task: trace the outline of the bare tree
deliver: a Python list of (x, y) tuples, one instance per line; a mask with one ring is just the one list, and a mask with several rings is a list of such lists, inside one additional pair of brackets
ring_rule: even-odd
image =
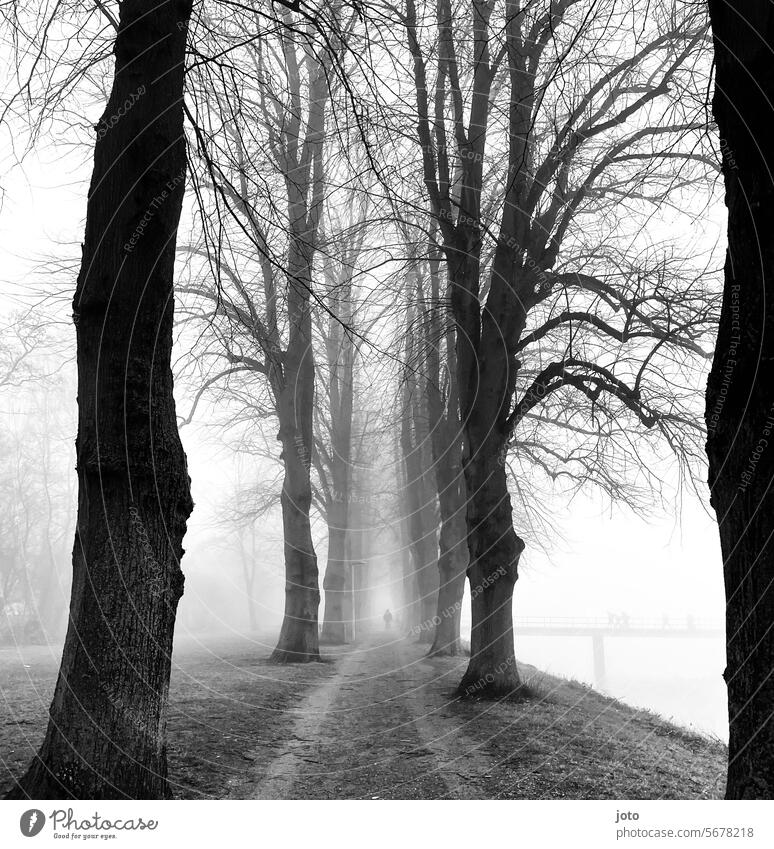
[[(152, 7), (135, 0), (123, 0), (115, 43), (115, 78), (102, 120), (107, 130), (97, 132), (81, 269), (73, 305), (77, 342), (79, 420), (77, 446), (79, 497), (70, 620), (46, 737), (36, 758), (10, 795), (15, 798), (158, 798), (168, 796), (166, 749), (166, 707), (176, 606), (183, 589), (182, 542), (192, 505), (185, 457), (178, 435), (170, 367), (173, 315), (172, 278), (186, 167), (182, 106), (186, 28), (191, 2)], [(131, 109), (114, 121), (120, 107), (140, 92)]]
[(325, 298), (315, 293), (314, 278), (325, 192), (330, 191), (325, 168), (326, 130), (330, 102), (332, 70), (346, 37), (346, 25), (337, 30), (335, 43), (321, 38), (312, 23), (286, 9), (275, 31), (263, 31), (258, 7), (239, 11), (239, 20), (256, 35), (245, 42), (232, 17), (209, 23), (209, 37), (215, 45), (233, 44), (227, 60), (198, 68), (195, 86), (197, 114), (190, 115), (202, 164), (196, 188), (203, 227), (199, 240), (187, 249), (193, 257), (201, 259), (190, 283), (180, 288), (189, 297), (188, 310), (207, 325), (201, 360), (212, 365), (203, 377), (203, 388), (237, 375), (237, 386), (245, 379), (264, 386), (262, 406), (278, 420), (284, 475), (281, 498), (285, 536), (286, 594), (285, 616), (273, 660), (280, 662), (301, 662), (318, 659), (318, 569), (310, 525), (312, 498), (311, 472), (315, 448), (313, 423), (315, 371), (312, 319), (314, 306)]
[[(695, 453), (696, 436), (680, 437), (690, 417), (659, 378), (662, 358), (671, 376), (693, 357), (707, 355), (700, 343), (711, 322), (711, 308), (698, 305), (708, 292), (700, 274), (686, 292), (684, 275), (672, 277), (669, 262), (639, 267), (631, 259), (636, 232), (653, 209), (668, 208), (680, 191), (690, 189), (706, 168), (705, 156), (694, 148), (704, 125), (696, 97), (690, 98), (708, 34), (701, 14), (667, 1), (650, 8), (649, 25), (632, 34), (627, 10), (610, 2), (591, 13), (574, 0), (556, 3), (475, 2), (462, 9), (442, 0), (433, 8), (407, 0), (403, 20), (414, 85), (416, 126), (425, 188), (444, 254), (456, 327), (456, 363), (464, 446), (470, 581), (474, 599), (471, 660), (460, 691), (497, 697), (514, 693), (520, 685), (513, 652), (512, 594), (524, 541), (514, 532), (506, 466), (508, 449), (519, 451), (519, 427), (542, 408), (551, 422), (557, 405), (572, 411), (560, 421), (567, 431), (578, 424), (578, 405), (568, 406), (568, 393), (578, 394), (592, 423), (622, 415)], [(630, 232), (621, 216), (622, 205), (637, 222)], [(557, 450), (545, 436), (539, 441), (549, 453)], [(628, 345), (629, 354), (621, 356), (617, 345)]]
[[(0, 614), (4, 605), (9, 618), (5, 622), (0, 619), (0, 642), (7, 636), (15, 642), (44, 642), (62, 637), (67, 609), (65, 593), (69, 581), (62, 564), (67, 560), (74, 527), (75, 489), (71, 471), (74, 465), (72, 440), (75, 424), (69, 401), (74, 394), (74, 383), (67, 372), (46, 373), (45, 361), (36, 357), (28, 365), (23, 384), (0, 388), (8, 421), (0, 440)], [(34, 332), (39, 339), (42, 333), (39, 327)]]

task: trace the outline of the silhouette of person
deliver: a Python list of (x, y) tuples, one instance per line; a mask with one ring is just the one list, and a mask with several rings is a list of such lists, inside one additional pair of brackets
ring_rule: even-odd
[(384, 612), (383, 618), (385, 625), (385, 630), (390, 630), (393, 617), (389, 609)]

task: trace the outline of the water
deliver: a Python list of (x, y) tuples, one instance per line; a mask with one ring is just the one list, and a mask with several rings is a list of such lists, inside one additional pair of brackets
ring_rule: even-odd
[(681, 726), (726, 740), (728, 736), (728, 722), (725, 685), (722, 676), (724, 665), (724, 646), (722, 638), (659, 638), (617, 637), (604, 639), (606, 672), (604, 687), (594, 680), (592, 646), (590, 637), (532, 637), (518, 636), (517, 641), (517, 658), (549, 673), (582, 681), (630, 705), (651, 710)]

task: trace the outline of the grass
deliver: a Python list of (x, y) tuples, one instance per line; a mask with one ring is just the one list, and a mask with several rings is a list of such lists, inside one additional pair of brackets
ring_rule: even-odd
[[(311, 687), (335, 672), (335, 664), (321, 663), (277, 667), (268, 660), (273, 644), (259, 639), (252, 643), (244, 638), (220, 637), (199, 645), (195, 640), (178, 640), (173, 661), (168, 728), (168, 752), (170, 783), (177, 798), (221, 798), (227, 796), (231, 781), (241, 774), (254, 758), (271, 760), (293, 725), (290, 711)], [(0, 799), (11, 786), (14, 778), (21, 775), (42, 741), (59, 663), (58, 652), (37, 646), (23, 648), (23, 659), (15, 649), (0, 649)]]
[(453, 701), (451, 707), (473, 743), (490, 758), (494, 766), (485, 780), (487, 798), (648, 799), (723, 798), (727, 752), (723, 741), (685, 729), (650, 711), (634, 708), (576, 681), (551, 676), (528, 665), (519, 665), (521, 677), (530, 698), (517, 705), (505, 701), (472, 706), (469, 700)]
[[(428, 676), (426, 699), (433, 708), (433, 724), (437, 734), (448, 733), (461, 753), (474, 752), (487, 767), (474, 775), (480, 793), (487, 798), (570, 798), (575, 799), (720, 798), (723, 791), (726, 749), (722, 742), (686, 730), (649, 711), (635, 709), (576, 682), (550, 676), (524, 664), (519, 666), (529, 698), (518, 701), (491, 702), (450, 698), (467, 662), (465, 658), (425, 658), (436, 674)], [(253, 764), (267, 765), (278, 756), (293, 730), (299, 706), (307, 694), (337, 672), (338, 662), (285, 666), (270, 664), (271, 641), (221, 636), (200, 644), (190, 639), (177, 642), (170, 694), (169, 735), (169, 773), (175, 795), (180, 798), (223, 798)], [(58, 666), (58, 652), (38, 646), (22, 650), (0, 649), (0, 796), (21, 773), (42, 741)], [(400, 751), (376, 753), (389, 759), (394, 770), (414, 769)], [(357, 727), (367, 740), (390, 739), (379, 728)], [(411, 645), (407, 650), (420, 658), (427, 648)], [(396, 698), (401, 698), (400, 684), (390, 684)], [(334, 757), (337, 744), (331, 739), (330, 749)]]

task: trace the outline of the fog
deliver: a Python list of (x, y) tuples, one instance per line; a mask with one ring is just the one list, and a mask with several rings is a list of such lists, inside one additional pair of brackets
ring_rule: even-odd
[[(527, 549), (515, 595), (515, 619), (554, 618), (608, 620), (610, 614), (626, 614), (633, 620), (650, 620), (656, 625), (684, 629), (690, 622), (723, 628), (724, 605), (720, 552), (714, 520), (698, 496), (685, 494), (679, 507), (670, 516), (663, 510), (648, 520), (590, 497), (578, 497), (555, 518), (563, 536), (548, 552)], [(544, 672), (582, 681), (631, 705), (647, 709), (697, 731), (727, 740), (728, 722), (724, 681), (725, 647), (722, 634), (712, 637), (671, 636), (668, 631), (652, 637), (616, 636), (605, 639), (606, 677), (603, 687), (594, 678), (591, 638), (516, 635), (516, 657)], [(190, 432), (185, 440), (191, 464), (196, 509), (187, 541), (185, 595), (181, 603), (178, 633), (206, 642), (208, 634), (247, 632), (269, 649), (276, 638), (282, 618), (284, 595), (281, 524), (278, 509), (257, 524), (256, 586), (253, 592), (258, 619), (258, 632), (251, 632), (238, 542), (212, 520), (223, 484), (224, 464), (216, 459), (217, 447), (200, 444)], [(381, 613), (387, 608), (401, 616), (402, 591), (392, 565), (401, 557), (400, 541), (391, 524), (375, 523), (367, 532), (370, 549), (369, 583), (364, 589), (361, 629), (381, 627)], [(318, 518), (316, 544), (320, 568), (324, 570), (327, 545), (324, 523)], [(463, 637), (469, 640), (470, 621), (468, 590), (462, 616)]]
[[(669, 620), (672, 625), (684, 624), (688, 617), (721, 625), (724, 611), (719, 550), (714, 524), (697, 496), (685, 495), (678, 515), (655, 517), (649, 521), (618, 508), (610, 509), (591, 498), (578, 497), (553, 519), (565, 537), (547, 552), (527, 549), (516, 591), (516, 618), (606, 618), (623, 612), (633, 619)], [(16, 482), (3, 490), (4, 616), (0, 633), (5, 648), (42, 640), (35, 622), (57, 652), (61, 646), (68, 598), (75, 492), (72, 444), (74, 436), (74, 388), (70, 366), (60, 370), (55, 381), (2, 390), (3, 480)], [(203, 428), (183, 428), (196, 506), (185, 542), (185, 592), (179, 608), (177, 636), (203, 643), (220, 634), (244, 634), (270, 649), (281, 625), (284, 599), (282, 524), (276, 504), (249, 527), (234, 521), (247, 496), (239, 483), (249, 479), (253, 488), (261, 486), (262, 477), (276, 487), (276, 471), (266, 459), (254, 465), (247, 477), (244, 458), (236, 458)], [(723, 680), (724, 646), (722, 638), (669, 637), (668, 633), (660, 638), (614, 637), (605, 640), (607, 674), (603, 690), (627, 703), (652, 710), (697, 730), (726, 738), (727, 718)], [(387, 607), (400, 617), (402, 596), (394, 565), (401, 557), (400, 539), (388, 522), (367, 528), (369, 579), (356, 629), (370, 627)], [(594, 679), (590, 638), (516, 636), (517, 658), (542, 670), (599, 686)], [(325, 522), (315, 517), (315, 545), (322, 574), (327, 547)], [(463, 612), (463, 636), (469, 640), (469, 594)], [(26, 576), (13, 591), (12, 569), (23, 570)], [(43, 357), (43, 371), (52, 370), (53, 360)], [(36, 509), (49, 497), (50, 508)]]
[[(516, 590), (516, 620), (547, 617), (608, 619), (611, 613), (659, 621), (667, 617), (672, 626), (707, 619), (721, 627), (724, 610), (719, 549), (714, 523), (699, 496), (684, 492), (679, 512), (644, 518), (581, 495), (552, 518), (562, 535), (547, 551), (527, 548)], [(66, 621), (75, 500), (73, 450), (75, 407), (72, 362), (62, 365), (45, 351), (37, 363), (45, 378), (2, 389), (3, 477), (5, 483), (3, 513), (5, 604), (0, 633), (4, 648), (49, 640), (53, 653), (60, 650)], [(191, 475), (195, 507), (184, 546), (185, 593), (179, 608), (177, 635), (185, 641), (204, 644), (222, 634), (243, 634), (268, 649), (274, 644), (282, 619), (284, 596), (282, 522), (277, 504), (249, 525), (240, 516), (263, 479), (277, 488), (277, 466), (264, 458), (248, 461), (223, 445), (218, 432), (196, 424), (182, 429)], [(660, 713), (678, 723), (726, 739), (723, 638), (676, 638), (667, 634), (661, 637), (613, 637), (605, 639), (606, 681), (595, 682), (589, 637), (516, 636), (517, 658), (546, 672), (587, 682), (628, 703)], [(401, 542), (389, 520), (366, 528), (369, 574), (355, 631), (375, 626), (386, 607), (401, 617), (402, 594), (395, 566), (401, 556)], [(317, 515), (313, 526), (320, 570), (324, 572), (327, 547), (326, 523)], [(463, 638), (470, 639), (469, 597), (467, 593), (463, 615)], [(14, 592), (11, 574), (14, 569), (25, 573)]]
[[(6, 649), (47, 641), (59, 652), (66, 622), (76, 494), (73, 445), (76, 415), (72, 332), (68, 299), (74, 286), (89, 166), (82, 151), (59, 150), (30, 158), (8, 175), (0, 218), (3, 264), (2, 317), (6, 363), (12, 363), (20, 337), (35, 342), (27, 370), (0, 387), (3, 582), (0, 644)], [(551, 534), (523, 534), (527, 542), (515, 596), (515, 618), (593, 618), (607, 621), (611, 615), (675, 623), (710, 621), (721, 628), (724, 612), (720, 550), (705, 491), (679, 484), (669, 457), (651, 458), (667, 481), (665, 497), (639, 515), (587, 490), (551, 504)], [(177, 637), (203, 643), (224, 633), (243, 634), (270, 648), (282, 622), (284, 595), (283, 535), (279, 506), (280, 466), (275, 422), (260, 424), (266, 454), (245, 452), (241, 438), (222, 426), (229, 409), (216, 399), (203, 402), (181, 432), (188, 459), (195, 506), (184, 545), (185, 592), (179, 608)], [(725, 738), (727, 721), (723, 680), (724, 650), (722, 637), (677, 637), (666, 634), (650, 638), (615, 636), (605, 639), (606, 673), (604, 691), (630, 704), (646, 708), (705, 733)], [(354, 632), (377, 623), (386, 608), (402, 616), (399, 562), (403, 553), (398, 521), (408, 508), (373, 485), (361, 497), (374, 509), (363, 531), (368, 575)], [(545, 671), (595, 685), (591, 641), (588, 637), (516, 636), (516, 657)], [(190, 338), (181, 329), (176, 350), (178, 412), (185, 417), (198, 386), (184, 364)], [(384, 363), (375, 347), (366, 353), (371, 390), (367, 405), (379, 415), (390, 417), (390, 403), (380, 396), (379, 375)], [(396, 471), (383, 433), (374, 439), (381, 460), (365, 468), (370, 476), (387, 481)], [(722, 212), (717, 207), (696, 239), (708, 253), (723, 249), (715, 225)], [(312, 529), (322, 579), (326, 563), (327, 523), (315, 512)], [(469, 597), (463, 610), (463, 637), (470, 637)]]

